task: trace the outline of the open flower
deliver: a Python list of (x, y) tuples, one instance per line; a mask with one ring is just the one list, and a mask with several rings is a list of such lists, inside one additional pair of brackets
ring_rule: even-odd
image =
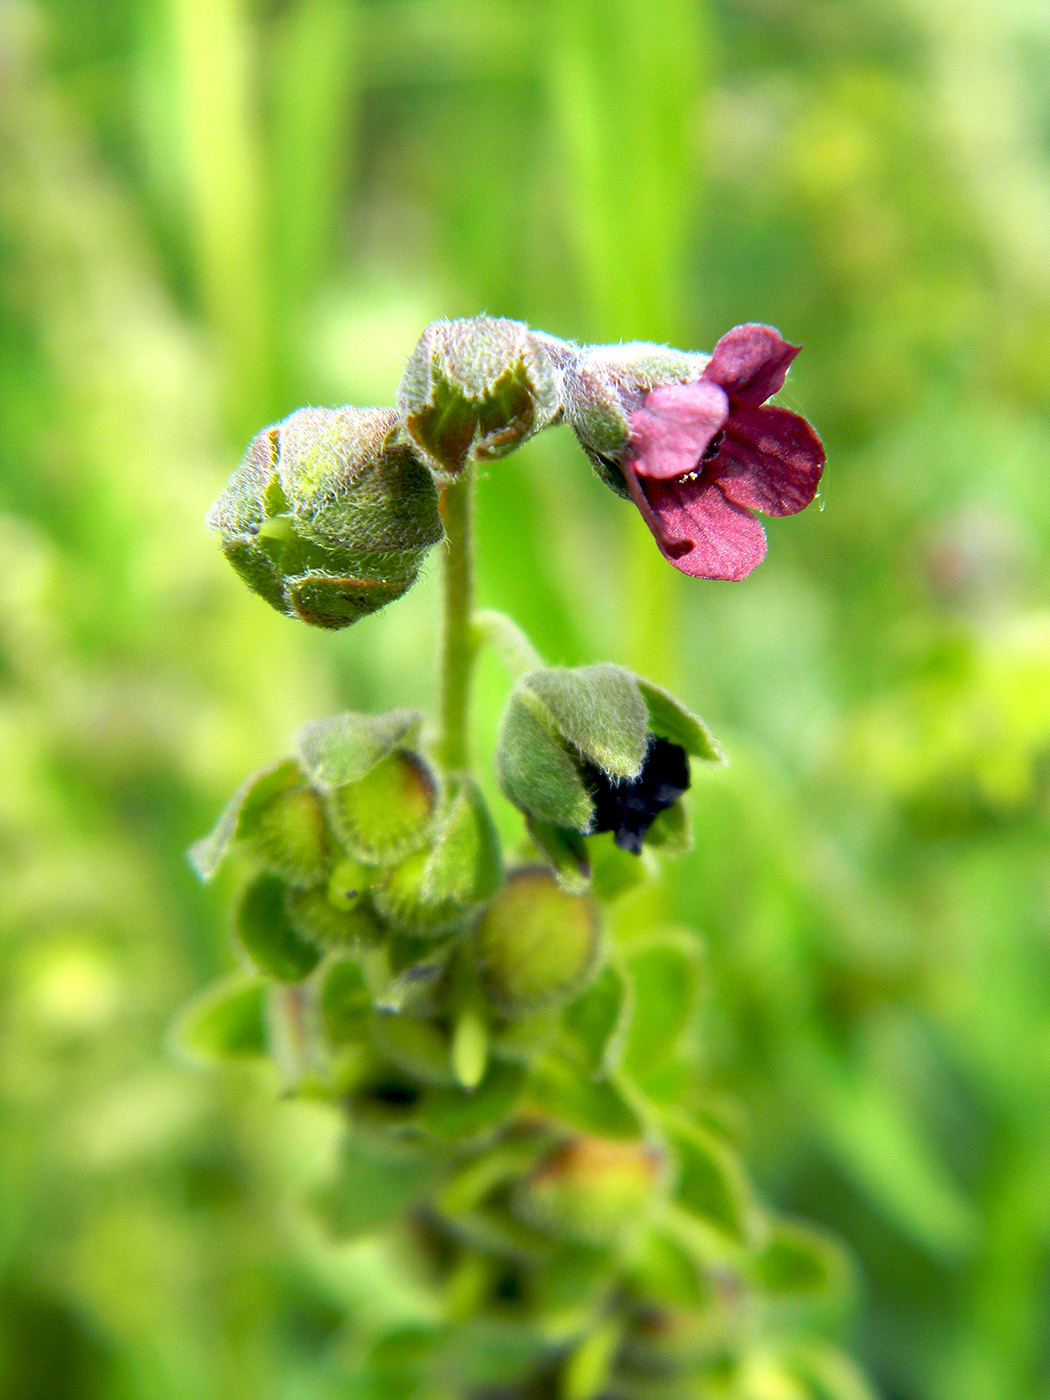
[(797, 513), (814, 500), (826, 458), (815, 430), (802, 416), (764, 403), (783, 386), (787, 369), (800, 348), (786, 343), (773, 327), (747, 323), (734, 328), (721, 338), (697, 381), (655, 386), (630, 416), (630, 437), (620, 465), (626, 486), (666, 558), (681, 571), (693, 577), (738, 580), (748, 575), (766, 556), (766, 534), (751, 510), (779, 516)]

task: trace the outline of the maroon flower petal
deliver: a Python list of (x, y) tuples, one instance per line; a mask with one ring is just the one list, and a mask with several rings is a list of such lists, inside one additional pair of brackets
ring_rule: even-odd
[(775, 516), (794, 514), (806, 507), (815, 497), (825, 462), (825, 453), (819, 437), (807, 420), (788, 410), (776, 407), (748, 408), (734, 405), (717, 458), (705, 467), (706, 474), (716, 482), (731, 502)]
[(801, 348), (785, 342), (774, 327), (751, 323), (735, 327), (721, 337), (714, 349), (711, 359), (703, 371), (703, 379), (720, 385), (730, 397), (748, 406), (757, 407), (783, 387), (787, 369)]
[(629, 451), (636, 473), (648, 479), (665, 480), (686, 475), (697, 466), (712, 441), (725, 424), (729, 411), (729, 403), (725, 392), (716, 384), (701, 380), (693, 383), (659, 386), (648, 393), (641, 408), (631, 414)]
[(727, 500), (715, 483), (700, 474), (671, 481), (654, 481), (647, 484), (646, 495), (652, 512), (658, 520), (667, 538), (691, 541), (693, 549), (677, 555), (665, 548), (659, 534), (654, 533), (662, 553), (680, 571), (696, 578), (739, 580), (747, 576), (766, 556), (766, 537), (760, 522), (748, 511)]

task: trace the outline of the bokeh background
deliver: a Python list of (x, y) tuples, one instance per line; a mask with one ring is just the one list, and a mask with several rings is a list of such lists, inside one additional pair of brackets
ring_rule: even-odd
[[(283, 1099), (272, 1072), (196, 1072), (169, 1052), (168, 1024), (186, 998), (234, 962), (222, 893), (198, 887), (183, 856), (245, 773), (283, 752), (297, 726), (332, 709), (432, 703), (439, 559), (404, 602), (342, 634), (309, 633), (246, 594), (202, 530), (201, 519), (254, 431), (302, 403), (391, 403), (406, 355), (429, 318), (488, 310), (579, 340), (650, 338), (706, 349), (733, 323), (763, 319), (804, 344), (783, 400), (818, 423), (830, 457), (820, 506), (769, 527), (769, 560), (745, 583), (695, 583), (665, 568), (636, 512), (602, 488), (563, 428), (488, 470), (479, 499), (481, 601), (513, 612), (552, 663), (618, 660), (673, 686), (710, 721), (733, 761), (692, 794), (698, 849), (661, 887), (662, 917), (695, 928), (708, 953), (704, 1043), (713, 1091), (738, 1103), (751, 1167), (769, 1201), (835, 1229), (857, 1262), (851, 1345), (887, 1400), (1028, 1400), (1050, 1394), (1050, 578), (1050, 19), (1039, 0), (138, 0), (4, 0), (0, 7), (0, 1086), (0, 1393), (12, 1400), (324, 1400), (366, 1393), (352, 1378), (353, 1337), (413, 1305), (373, 1245), (333, 1248), (309, 1227), (297, 1203), (332, 1151), (330, 1112)], [(479, 673), (478, 752), (486, 767), (505, 682), (488, 661)]]

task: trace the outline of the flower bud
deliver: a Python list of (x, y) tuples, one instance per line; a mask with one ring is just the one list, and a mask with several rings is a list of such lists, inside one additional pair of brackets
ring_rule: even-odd
[(441, 477), (456, 477), (472, 455), (483, 460), (501, 458), (555, 420), (561, 408), (558, 380), (546, 350), (523, 322), (478, 316), (468, 320), (433, 322), (425, 331), (407, 364), (398, 396), (398, 409), (410, 438), (431, 470)]
[(392, 410), (303, 408), (256, 436), (228, 486), (212, 508), (207, 524), (219, 537), (225, 555), (245, 582), (280, 611), (326, 629), (344, 627), (401, 596), (414, 582), (426, 551), (443, 536), (434, 484), (408, 444), (396, 437), (397, 416)]
[(559, 1146), (518, 1184), (512, 1199), (516, 1213), (530, 1225), (551, 1235), (597, 1246), (618, 1244), (638, 1228), (667, 1176), (664, 1155), (654, 1147), (638, 1142), (610, 1140), (594, 1137), (579, 1137)]
[(496, 1008), (509, 1018), (519, 1018), (546, 1007), (563, 1004), (583, 989), (597, 968), (602, 948), (597, 908), (589, 898), (568, 893), (546, 869), (531, 867), (513, 872), (493, 900), (474, 931), (475, 954), (485, 991)]

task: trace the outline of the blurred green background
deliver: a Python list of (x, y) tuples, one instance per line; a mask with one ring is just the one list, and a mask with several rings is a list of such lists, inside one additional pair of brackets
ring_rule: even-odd
[[(412, 1312), (375, 1246), (326, 1246), (297, 1208), (333, 1148), (331, 1112), (282, 1099), (273, 1074), (195, 1072), (166, 1048), (172, 1013), (234, 960), (221, 893), (198, 888), (183, 855), (245, 773), (283, 752), (297, 726), (332, 709), (432, 703), (439, 558), (404, 602), (342, 634), (309, 633), (247, 595), (200, 524), (252, 432), (302, 403), (391, 403), (405, 358), (428, 319), (489, 310), (576, 339), (652, 338), (703, 349), (737, 321), (767, 320), (805, 346), (782, 400), (817, 422), (830, 457), (820, 508), (769, 525), (769, 560), (743, 584), (695, 583), (663, 565), (638, 514), (601, 487), (564, 428), (489, 469), (480, 489), (480, 600), (514, 613), (551, 662), (622, 661), (676, 688), (720, 734), (733, 763), (692, 794), (698, 849), (662, 886), (663, 913), (703, 937), (710, 980), (703, 1039), (713, 1087), (739, 1103), (752, 1167), (768, 1200), (836, 1229), (858, 1262), (853, 1347), (888, 1400), (1028, 1400), (1050, 1394), (1050, 492), (1050, 19), (1039, 0), (118, 0), (5, 0), (0, 7), (0, 978), (0, 1394), (18, 1400), (330, 1400), (352, 1394), (353, 1340), (377, 1318)], [(505, 683), (488, 661), (479, 673), (478, 754), (486, 766)]]

